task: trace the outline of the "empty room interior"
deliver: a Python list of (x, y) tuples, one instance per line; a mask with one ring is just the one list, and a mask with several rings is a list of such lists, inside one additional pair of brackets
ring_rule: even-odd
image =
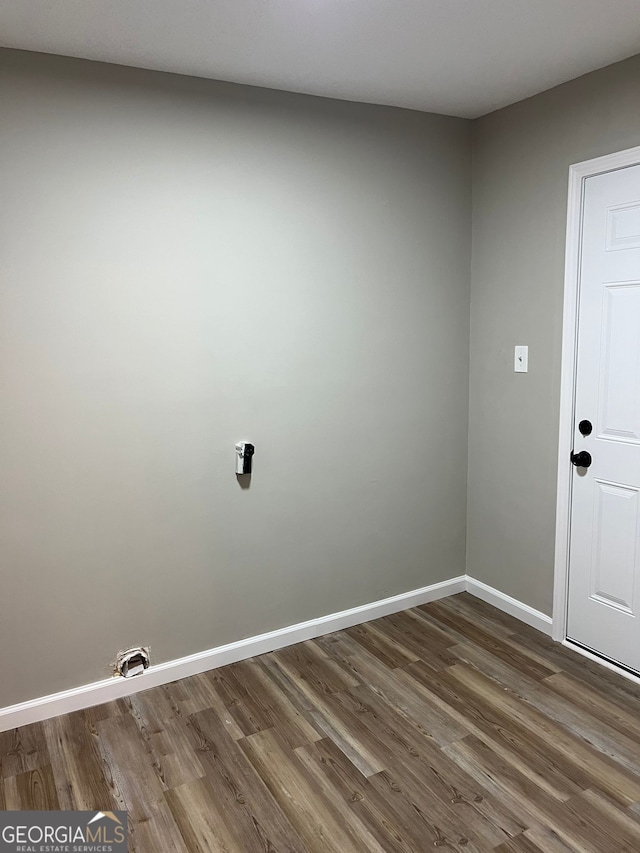
[(0, 0), (0, 850), (172, 853), (423, 853), (434, 848), (469, 853), (611, 853), (640, 851), (640, 9), (636, 0), (367, 0), (138, 0)]

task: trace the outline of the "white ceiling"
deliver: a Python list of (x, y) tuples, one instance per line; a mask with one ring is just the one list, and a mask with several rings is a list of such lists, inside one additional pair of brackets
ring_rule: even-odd
[(338, 98), (393, 105), (474, 118), (640, 51), (640, 0), (0, 0), (0, 45), (57, 54)]

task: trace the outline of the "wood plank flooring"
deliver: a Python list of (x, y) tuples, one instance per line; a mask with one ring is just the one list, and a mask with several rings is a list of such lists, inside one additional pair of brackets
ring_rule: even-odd
[(534, 630), (464, 593), (450, 598), (74, 714), (0, 734), (0, 809), (126, 809), (130, 817), (131, 850), (146, 853), (304, 853), (453, 851), (511, 853), (615, 853), (640, 850), (640, 687), (556, 644)]

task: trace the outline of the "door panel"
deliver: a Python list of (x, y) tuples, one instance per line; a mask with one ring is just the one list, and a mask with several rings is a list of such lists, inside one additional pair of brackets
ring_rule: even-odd
[[(573, 469), (568, 610), (568, 636), (599, 653), (640, 672), (640, 254), (640, 165), (587, 178), (584, 191), (574, 439), (575, 451), (587, 450), (594, 460), (588, 469)], [(582, 419), (591, 420), (595, 427), (590, 436), (582, 437), (577, 426)]]
[(611, 251), (629, 248), (640, 248), (640, 203), (632, 203), (631, 204), (608, 208), (607, 215), (607, 239), (606, 250)]
[(591, 599), (607, 604), (628, 614), (633, 614), (635, 580), (637, 569), (637, 534), (640, 491), (635, 489), (595, 480), (594, 486), (595, 510), (594, 514), (591, 571)]
[(640, 363), (640, 282), (626, 283), (604, 283), (603, 290), (602, 334), (602, 352), (599, 395), (600, 399), (597, 430), (599, 438), (640, 442), (640, 372), (629, 368)]

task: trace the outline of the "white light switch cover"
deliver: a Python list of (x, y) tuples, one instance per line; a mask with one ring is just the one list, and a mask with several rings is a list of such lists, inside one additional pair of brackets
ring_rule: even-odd
[(514, 365), (514, 372), (520, 372), (524, 373), (528, 372), (528, 346), (517, 345), (515, 346)]

